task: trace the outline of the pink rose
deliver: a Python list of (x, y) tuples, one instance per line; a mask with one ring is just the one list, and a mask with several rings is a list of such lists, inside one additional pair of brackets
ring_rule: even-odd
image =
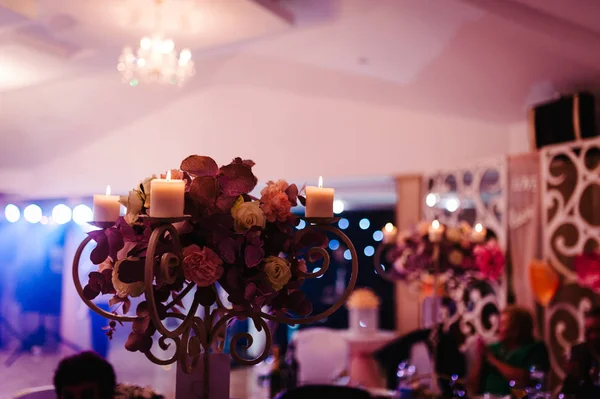
[(574, 267), (577, 275), (578, 283), (582, 286), (586, 287), (596, 292), (600, 292), (600, 252), (590, 252), (574, 257)]
[(502, 276), (505, 264), (505, 256), (495, 240), (491, 240), (484, 245), (478, 245), (473, 249), (475, 267), (488, 279), (497, 280)]
[(183, 267), (185, 279), (192, 281), (200, 287), (205, 287), (211, 285), (220, 278), (223, 273), (223, 269), (221, 266), (223, 262), (216, 253), (207, 247), (201, 248), (197, 245), (194, 244), (187, 247), (183, 250)]
[(269, 222), (275, 222), (276, 220), (282, 222), (286, 221), (291, 214), (291, 210), (292, 204), (286, 191), (289, 186), (286, 181), (280, 180), (276, 182), (269, 181), (266, 186), (261, 192), (260, 206)]

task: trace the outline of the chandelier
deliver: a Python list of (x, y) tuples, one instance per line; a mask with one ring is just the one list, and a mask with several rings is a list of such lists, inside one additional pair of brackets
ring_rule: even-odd
[[(122, 75), (124, 82), (136, 87), (141, 82), (156, 82), (181, 86), (187, 79), (195, 74), (195, 70), (190, 49), (183, 49), (178, 54), (173, 40), (165, 37), (161, 32), (142, 38), (136, 52), (130, 47), (124, 48), (118, 60), (117, 69)], [(157, 15), (156, 31), (160, 32), (160, 26), (159, 9)], [(158, 0), (157, 6), (161, 5), (162, 1)]]

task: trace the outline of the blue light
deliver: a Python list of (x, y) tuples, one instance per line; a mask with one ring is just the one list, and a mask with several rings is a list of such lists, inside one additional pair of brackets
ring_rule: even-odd
[(12, 204), (8, 204), (5, 208), (5, 217), (8, 222), (13, 223), (14, 223), (20, 220), (21, 214), (20, 210), (16, 205)]
[(337, 250), (340, 246), (340, 244), (338, 240), (337, 240), (334, 239), (329, 242), (329, 248), (332, 250)]
[[(319, 267), (315, 267), (312, 272), (312, 273), (316, 273), (320, 271), (322, 269)], [(322, 275), (320, 276), (316, 277), (318, 278), (322, 278), (324, 276)]]
[(81, 204), (75, 207), (72, 212), (72, 217), (74, 222), (80, 225), (93, 221), (93, 212), (87, 205)]
[(58, 224), (63, 224), (67, 223), (71, 221), (72, 213), (71, 209), (67, 206), (63, 204), (58, 204), (53, 208), (52, 215), (52, 219)]
[(300, 220), (298, 225), (295, 227), (299, 230), (304, 229), (306, 225), (306, 222), (304, 220)]
[(380, 230), (378, 230), (373, 233), (373, 240), (378, 242), (382, 240), (384, 236), (383, 232)]
[(350, 250), (348, 249), (347, 248), (344, 252), (344, 257), (346, 260), (350, 260), (352, 259), (352, 255)]
[(364, 230), (368, 229), (370, 227), (370, 223), (369, 219), (365, 218), (362, 218), (359, 223), (359, 227)]
[(345, 218), (341, 218), (338, 223), (338, 227), (343, 230), (349, 227), (349, 221)]
[(373, 256), (375, 250), (373, 246), (366, 246), (364, 249), (364, 254), (367, 256)]
[(42, 212), (41, 208), (37, 205), (33, 204), (30, 204), (24, 209), (23, 214), (25, 220), (33, 224), (38, 223), (42, 220)]

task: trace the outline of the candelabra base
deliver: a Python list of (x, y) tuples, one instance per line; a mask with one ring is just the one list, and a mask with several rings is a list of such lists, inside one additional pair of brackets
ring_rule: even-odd
[[(176, 399), (188, 399), (192, 398), (207, 399), (230, 399), (229, 395), (230, 391), (230, 367), (231, 359), (228, 354), (220, 353), (212, 353), (207, 356), (201, 356), (197, 366), (191, 374), (185, 374), (182, 368), (178, 365), (177, 369), (176, 384)], [(208, 367), (208, 380), (205, 382), (205, 367)]]

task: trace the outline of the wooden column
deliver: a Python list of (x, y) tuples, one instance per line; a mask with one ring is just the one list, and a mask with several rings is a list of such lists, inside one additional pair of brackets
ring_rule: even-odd
[[(421, 175), (405, 175), (396, 177), (396, 190), (397, 194), (396, 211), (396, 225), (399, 231), (406, 229), (413, 226), (421, 220), (422, 216), (423, 192), (423, 181)], [(413, 293), (409, 292), (408, 286), (404, 283), (400, 282), (396, 283), (395, 298), (396, 320), (396, 328), (399, 333), (404, 334), (420, 327), (419, 325), (420, 315), (420, 305), (418, 296)]]

